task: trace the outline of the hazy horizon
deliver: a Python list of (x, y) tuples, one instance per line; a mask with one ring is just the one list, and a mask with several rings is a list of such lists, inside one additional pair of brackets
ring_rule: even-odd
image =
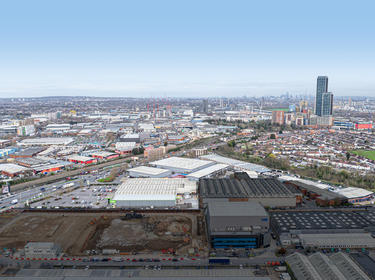
[(314, 95), (317, 75), (327, 75), (329, 79), (329, 90), (336, 96), (375, 96), (375, 37), (373, 31), (375, 20), (372, 14), (375, 4), (371, 1), (346, 2), (338, 1), (316, 1), (302, 4), (298, 1), (269, 1), (265, 3), (246, 1), (189, 1), (185, 2), (165, 1), (144, 1), (140, 2), (114, 1), (68, 1), (58, 2), (35, 0), (2, 3), (0, 39), (0, 98), (13, 97), (68, 96), (82, 95), (87, 96), (171, 97), (256, 96), (276, 96), (287, 93), (305, 95)]

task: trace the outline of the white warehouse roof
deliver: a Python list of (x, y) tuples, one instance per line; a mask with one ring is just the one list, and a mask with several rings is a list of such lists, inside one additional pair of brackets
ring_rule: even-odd
[(339, 190), (336, 192), (350, 199), (353, 198), (358, 198), (368, 196), (374, 194), (373, 192), (360, 188), (351, 187), (347, 187)]
[(375, 239), (371, 235), (371, 233), (321, 233), (317, 234), (300, 234), (297, 236), (301, 239), (301, 244), (305, 247), (313, 247), (328, 248), (339, 247), (348, 248), (352, 247), (361, 248), (375, 248)]
[(299, 178), (292, 176), (286, 175), (284, 175), (279, 177), (280, 180), (289, 181), (296, 181), (304, 184), (309, 185), (316, 187), (320, 189), (324, 189), (327, 190), (331, 188), (333, 188), (333, 186), (319, 182), (305, 179)]
[(270, 169), (264, 166), (247, 162), (242, 161), (222, 156), (215, 154), (207, 154), (209, 155), (204, 155), (199, 158), (210, 160), (220, 163), (227, 164), (239, 169), (243, 170), (254, 171), (260, 173), (268, 172), (271, 170)]
[(97, 151), (90, 153), (91, 156), (104, 157), (108, 157), (113, 155), (117, 155), (116, 153), (104, 151)]
[(37, 138), (29, 139), (25, 139), (20, 142), (20, 145), (67, 145), (73, 142), (75, 140), (71, 137), (45, 137), (41, 138)]
[(161, 175), (165, 173), (169, 173), (170, 172), (169, 170), (157, 168), (145, 166), (141, 166), (133, 168), (126, 170), (129, 172), (135, 172), (140, 173), (146, 175), (152, 176), (156, 176)]
[(189, 178), (198, 179), (209, 175), (213, 173), (224, 169), (228, 167), (228, 165), (224, 164), (216, 164), (203, 169), (202, 169), (192, 173), (187, 176)]
[(181, 170), (181, 171), (192, 172), (205, 168), (211, 165), (214, 165), (215, 163), (211, 161), (203, 160), (190, 158), (174, 157), (170, 157), (168, 158), (152, 162), (149, 164), (153, 165), (166, 168), (167, 169), (173, 169), (175, 168)]
[(146, 130), (153, 130), (155, 129), (153, 124), (151, 123), (141, 123), (138, 125), (139, 129), (143, 130), (141, 129)]
[(316, 187), (321, 189), (328, 190), (341, 195), (349, 199), (355, 198), (359, 198), (368, 196), (374, 194), (373, 192), (365, 189), (353, 187), (340, 188), (338, 187), (310, 180), (303, 179), (291, 176), (285, 175), (282, 176), (278, 178), (281, 180), (302, 182), (300, 183), (302, 183)]
[(136, 146), (136, 142), (118, 142), (115, 144), (115, 148), (120, 151), (126, 151), (131, 150)]
[(175, 199), (176, 195), (179, 193), (191, 192), (195, 192), (197, 187), (195, 182), (190, 181), (185, 178), (132, 178), (128, 179), (121, 184), (115, 193), (113, 200), (145, 200), (149, 199), (153, 200), (164, 199), (167, 197)]
[(121, 138), (138, 138), (141, 136), (138, 134), (131, 133), (123, 135), (122, 134)]
[(87, 161), (94, 160), (94, 158), (85, 156), (77, 155), (78, 154), (70, 156), (67, 158), (68, 160), (79, 161), (83, 162)]
[(19, 165), (18, 165), (11, 163), (7, 163), (5, 164), (0, 164), (0, 172), (5, 172), (11, 174), (22, 172), (30, 169), (27, 168)]

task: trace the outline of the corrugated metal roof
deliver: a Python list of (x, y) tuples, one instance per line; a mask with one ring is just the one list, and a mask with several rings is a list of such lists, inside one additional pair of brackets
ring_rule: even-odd
[(130, 198), (133, 199), (137, 198), (143, 200), (146, 198), (157, 197), (173, 196), (175, 197), (177, 193), (191, 192), (196, 190), (196, 183), (189, 180), (185, 178), (131, 178), (126, 180), (123, 184), (121, 184), (115, 193), (113, 200), (122, 200)]
[(187, 177), (191, 178), (195, 178), (198, 179), (209, 175), (215, 172), (219, 171), (228, 167), (228, 165), (224, 164), (217, 164), (210, 166), (206, 168), (200, 170), (192, 173), (187, 176)]
[(239, 169), (244, 170), (254, 171), (260, 173), (268, 172), (272, 170), (264, 166), (251, 163), (238, 160), (226, 157), (221, 156), (216, 154), (208, 154), (210, 155), (205, 155), (201, 156), (202, 159), (211, 160), (220, 163), (227, 164)]
[(217, 198), (224, 197), (232, 198), (239, 197), (237, 198), (260, 197), (294, 197), (295, 193), (279, 181), (272, 178), (251, 178), (245, 173), (236, 173), (235, 177), (234, 179), (224, 178), (213, 178), (201, 179), (199, 182), (200, 195), (204, 198)]

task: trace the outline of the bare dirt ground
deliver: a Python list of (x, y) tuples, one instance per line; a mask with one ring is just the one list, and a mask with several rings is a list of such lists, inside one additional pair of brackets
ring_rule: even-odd
[(120, 251), (127, 251), (127, 252), (148, 250), (149, 251), (159, 251), (171, 248), (176, 249), (187, 246), (191, 243), (191, 235), (192, 222), (190, 218), (177, 215), (175, 216), (147, 216), (141, 219), (136, 219), (124, 221), (118, 218), (114, 218), (109, 221), (98, 224), (97, 234), (92, 237), (88, 243), (87, 249), (116, 249)]
[(121, 252), (153, 252), (171, 248), (182, 254), (186, 253), (189, 248), (205, 247), (202, 236), (197, 234), (197, 214), (180, 213), (154, 213), (146, 214), (142, 219), (121, 220), (121, 214), (69, 213), (30, 213), (20, 213), (13, 217), (0, 217), (0, 247), (21, 249), (29, 242), (54, 242), (60, 245), (68, 255), (85, 255), (88, 250), (115, 249)]
[(58, 244), (63, 248), (65, 252), (70, 253), (76, 252), (77, 250), (84, 241), (84, 236), (89, 234), (90, 230), (89, 226), (87, 224), (87, 217), (81, 216), (75, 216), (63, 214), (47, 213), (24, 213), (0, 228), (0, 246), (8, 248), (21, 248), (28, 242), (54, 242)]

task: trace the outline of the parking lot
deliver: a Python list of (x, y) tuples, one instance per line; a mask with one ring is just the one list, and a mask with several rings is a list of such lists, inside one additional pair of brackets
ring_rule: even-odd
[(49, 194), (45, 196), (39, 201), (31, 203), (29, 207), (36, 208), (64, 208), (68, 207), (101, 208), (108, 206), (108, 198), (110, 198), (116, 189), (115, 185), (86, 185), (79, 186), (69, 189), (61, 189)]

